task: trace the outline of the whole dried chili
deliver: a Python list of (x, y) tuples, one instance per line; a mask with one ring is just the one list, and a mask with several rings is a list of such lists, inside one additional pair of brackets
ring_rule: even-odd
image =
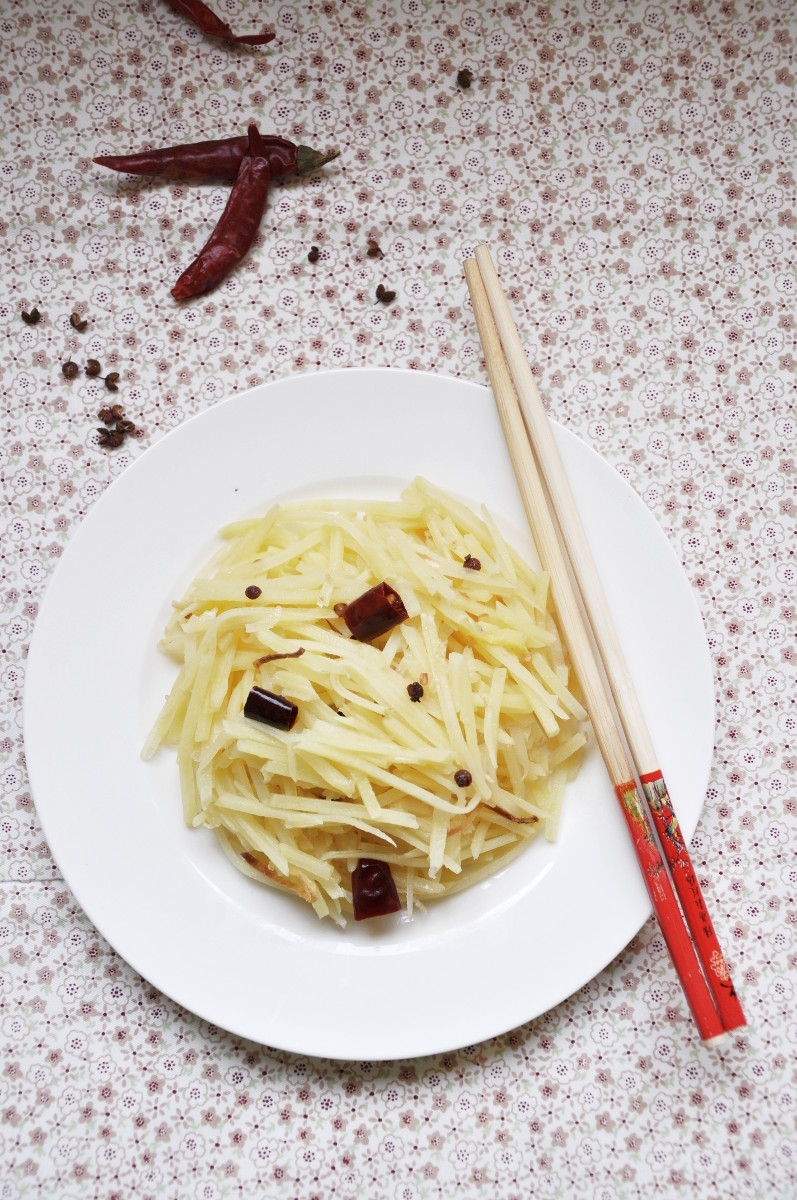
[[(234, 183), (249, 143), (248, 135), (209, 140), (118, 156), (98, 156), (93, 159), (94, 163), (112, 170), (137, 175), (200, 181), (217, 180)], [(339, 156), (338, 150), (323, 153), (304, 145), (296, 145), (287, 139), (274, 135), (261, 135), (273, 180), (295, 173), (301, 175), (311, 173)]]
[(246, 255), (258, 230), (265, 206), (271, 177), (269, 164), (261, 138), (256, 126), (250, 125), (247, 151), (244, 156), (224, 210), (213, 232), (195, 260), (180, 277), (172, 289), (172, 295), (178, 300), (188, 300), (212, 290)]
[(252, 45), (259, 45), (267, 43), (274, 39), (275, 31), (268, 30), (259, 35), (235, 35), (227, 25), (201, 0), (166, 0), (172, 9), (191, 20), (201, 31), (210, 36), (243, 44)]

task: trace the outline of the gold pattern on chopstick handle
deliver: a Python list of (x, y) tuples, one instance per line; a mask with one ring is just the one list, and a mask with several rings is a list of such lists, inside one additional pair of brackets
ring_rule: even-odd
[[(698, 917), (704, 936), (711, 937), (713, 933), (710, 917), (690, 859), (678, 820), (673, 808), (665, 781), (659, 772), (654, 775), (640, 777), (642, 785), (670, 869), (677, 889), (681, 891), (679, 884), (683, 881), (688, 889), (689, 897)], [(722, 979), (715, 961), (723, 956), (715, 951), (711, 959), (711, 969)], [(723, 958), (721, 968), (727, 978), (728, 972)]]
[(620, 801), (627, 825), (637, 851), (639, 861), (642, 868), (651, 883), (655, 882), (658, 876), (664, 870), (664, 864), (638, 790), (635, 781), (631, 780), (615, 786), (615, 793)]
[(730, 984), (732, 995), (736, 994), (732, 984), (728, 970), (722, 953), (718, 950), (714, 950), (711, 955), (710, 960), (710, 965), (711, 969), (721, 983)]
[(679, 852), (685, 849), (685, 844), (677, 817), (673, 809), (667, 787), (662, 775), (658, 773), (654, 776), (642, 776), (641, 781), (644, 793), (651, 811), (656, 819), (659, 831), (667, 840), (673, 848)]
[(614, 786), (615, 793), (621, 805), (626, 824), (634, 844), (639, 865), (664, 938), (683, 984), (685, 992), (703, 1040), (709, 1041), (722, 1035), (723, 1027), (715, 1006), (713, 997), (699, 963), (695, 948), (682, 921), (662, 920), (662, 914), (668, 914), (677, 909), (677, 900), (641, 793), (633, 779)]
[[(640, 779), (677, 891), (681, 894), (683, 884), (705, 938), (715, 942), (716, 937), (703, 895), (695, 874), (664, 778), (659, 772), (651, 775), (643, 775)], [(704, 965), (729, 992), (732, 999), (737, 997), (722, 951), (716, 946), (707, 956), (703, 947), (699, 947)], [(687, 897), (682, 894), (682, 903), (686, 903)]]

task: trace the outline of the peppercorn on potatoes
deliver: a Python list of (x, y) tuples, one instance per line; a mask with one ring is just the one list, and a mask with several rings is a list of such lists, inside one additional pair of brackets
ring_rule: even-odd
[[(242, 521), (222, 530), (223, 546), (175, 605), (160, 647), (179, 663), (179, 673), (143, 750), (148, 758), (163, 744), (176, 749), (186, 822), (213, 830), (233, 863), (252, 879), (290, 891), (341, 925), (353, 914), (352, 873), (361, 859), (388, 863), (405, 912), (462, 889), (500, 869), (539, 834), (554, 839), (565, 784), (576, 772), (585, 740), (585, 713), (576, 697), (549, 603), (546, 575), (533, 572), (502, 537), (488, 513), (478, 514), (419, 478), (393, 502), (317, 501), (277, 505), (261, 518)], [(345, 609), (382, 582), (401, 598), (403, 617), (371, 641), (352, 635)], [(291, 723), (270, 722), (264, 694), (296, 708)], [(254, 720), (244, 712), (254, 688), (258, 699)]]

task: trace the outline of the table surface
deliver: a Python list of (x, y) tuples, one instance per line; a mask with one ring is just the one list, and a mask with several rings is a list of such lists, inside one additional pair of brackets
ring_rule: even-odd
[[(0, 1197), (220, 1199), (255, 1194), (286, 1198), (569, 1197), (790, 1197), (797, 1193), (795, 963), (795, 292), (795, 29), (793, 0), (656, 4), (598, 0), (530, 4), (412, 0), (219, 1), (215, 9), (241, 34), (273, 24), (276, 39), (256, 49), (210, 39), (163, 0), (7, 0), (0, 13), (2, 324), (2, 683)], [(246, 387), (328, 367), (403, 366), (487, 382), (461, 267), (481, 240), (490, 246), (550, 413), (597, 450), (642, 498), (670, 540), (700, 603), (715, 670), (716, 744), (706, 803), (691, 849), (750, 1024), (715, 1051), (701, 1047), (653, 920), (599, 976), (554, 1010), (487, 1043), (415, 1061), (345, 1063), (307, 1058), (243, 1041), (201, 1021), (143, 981), (98, 934), (76, 904), (43, 837), (26, 772), (21, 716), (26, 654), (42, 594), (73, 532), (108, 484), (171, 428)], [(238, 134), (253, 117), (263, 129), (341, 156), (314, 176), (275, 185), (256, 243), (241, 267), (209, 297), (180, 308), (168, 291), (225, 206), (226, 187), (134, 181), (92, 165), (94, 155)], [(98, 445), (96, 412), (112, 398), (142, 432), (115, 449)], [(397, 294), (391, 306), (375, 302), (378, 283)], [(71, 382), (61, 372), (68, 359), (82, 368)], [(89, 358), (100, 362), (100, 377), (82, 374)], [(102, 381), (118, 372), (115, 395)]]

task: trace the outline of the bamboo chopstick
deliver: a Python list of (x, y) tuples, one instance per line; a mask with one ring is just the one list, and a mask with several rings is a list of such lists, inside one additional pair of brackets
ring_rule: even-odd
[[(495, 317), (500, 307), (487, 292), (485, 276), (497, 278), (485, 247), (478, 247), (476, 260), (466, 260), (464, 268), (495, 399), (527, 516), (541, 562), (548, 571), (560, 628), (580, 683), (597, 742), (628, 827), (651, 902), (702, 1039), (714, 1045), (724, 1038), (723, 1026), (688, 933), (634, 777), (599, 668), (570, 571), (529, 442), (518, 401), (510, 354), (502, 343)], [(515, 329), (525, 372), (530, 372)], [(498, 284), (499, 299), (506, 305)]]
[(579, 516), (549, 422), (486, 245), (476, 249), (476, 259), (498, 330), (528, 435), (555, 513), (588, 618), (607, 676), (630, 750), (683, 911), (717, 1006), (724, 1029), (729, 1031), (747, 1023), (735, 990), (688, 851), (617, 636), (605, 596)]

